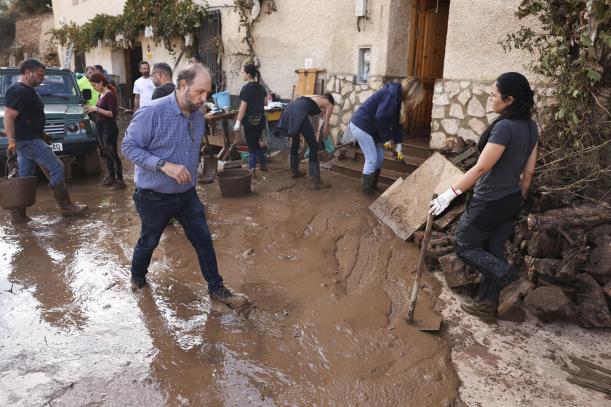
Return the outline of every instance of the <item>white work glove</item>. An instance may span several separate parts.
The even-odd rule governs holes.
[[[430,202],[430,207],[429,212],[435,216],[440,214],[448,207],[452,200],[459,196],[462,192],[458,189],[449,188],[449,189]]]
[[[241,124],[241,122],[236,120],[233,128],[235,132],[239,131]]]
[[[383,144],[383,146],[384,148],[388,150],[392,150],[392,143],[393,142],[389,141]]]

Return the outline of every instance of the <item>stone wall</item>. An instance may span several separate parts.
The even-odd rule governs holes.
[[[387,82],[391,82],[400,81],[402,78],[389,77],[385,76],[370,76],[367,84],[356,83],[356,75],[350,74],[331,74],[326,77],[325,92],[330,92],[334,97],[336,104],[330,120],[331,134],[335,141],[340,141],[354,111],[370,96]]]
[[[498,115],[494,113],[488,97],[495,81],[479,82],[481,81],[438,79],[435,84],[433,101],[430,148],[435,149],[446,149],[458,151],[463,149],[465,143],[470,144],[477,143],[482,133],[487,127]],[[548,105],[554,102],[553,96],[554,92],[553,88],[543,87],[537,87],[532,85],[535,92],[535,102],[541,106]]]
[[[50,13],[46,14],[18,18],[16,22],[14,46],[12,48],[17,64],[23,59],[28,58],[36,58],[48,66],[59,66],[59,61],[57,53],[57,48],[51,41],[48,33],[54,26],[53,14]]]

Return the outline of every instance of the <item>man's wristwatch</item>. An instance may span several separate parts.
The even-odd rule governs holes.
[[[161,171],[161,168],[165,165],[166,161],[164,159],[160,159],[157,163],[156,165],[156,169],[157,171]]]

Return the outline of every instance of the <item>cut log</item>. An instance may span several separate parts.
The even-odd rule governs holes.
[[[473,284],[478,280],[479,274],[468,269],[465,264],[456,254],[453,253],[439,258],[439,263],[446,282],[450,288],[455,288],[467,286]]]
[[[605,224],[592,229],[588,234],[588,241],[596,246],[601,246],[606,244],[611,241],[611,224]]]
[[[611,241],[606,245],[598,246],[591,251],[589,257],[589,263],[586,269],[600,284],[604,285],[611,281]]]
[[[513,242],[514,246],[519,247],[523,241],[528,239],[529,235],[527,221],[524,219],[514,223],[514,233]]]
[[[558,238],[545,230],[537,231],[530,237],[527,250],[528,255],[537,258],[560,258],[561,253],[561,249]]]
[[[453,207],[448,210],[440,217],[435,219],[433,225],[436,229],[442,231],[446,229],[459,215],[463,213],[465,208],[465,204],[463,203]]]
[[[576,276],[588,259],[587,254],[581,251],[574,251],[568,255],[562,260],[562,264],[558,268],[555,276],[555,280],[563,284],[568,284],[574,281]]]
[[[528,217],[528,227],[530,231],[545,230],[556,230],[560,227],[566,229],[581,227],[589,229],[599,225],[611,222],[611,209],[592,204],[586,204],[574,207],[567,207],[548,211],[542,214],[530,214]]]

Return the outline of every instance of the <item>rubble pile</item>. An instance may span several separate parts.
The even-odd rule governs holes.
[[[588,328],[611,328],[611,209],[600,205],[592,204],[581,205],[552,209],[539,213],[524,214],[515,224],[513,239],[506,244],[507,261],[519,270],[521,275],[526,277],[533,283],[530,289],[515,300],[515,304],[496,315],[500,318],[520,322],[525,320],[527,312],[545,322],[560,320],[573,322]],[[465,264],[454,252],[452,235],[457,223],[458,214],[464,210],[464,203],[451,209],[435,222],[436,231],[432,233],[427,254],[427,261],[430,270],[440,270],[449,288],[474,289],[479,282],[480,273]],[[420,246],[424,232],[416,232],[413,239]]]

